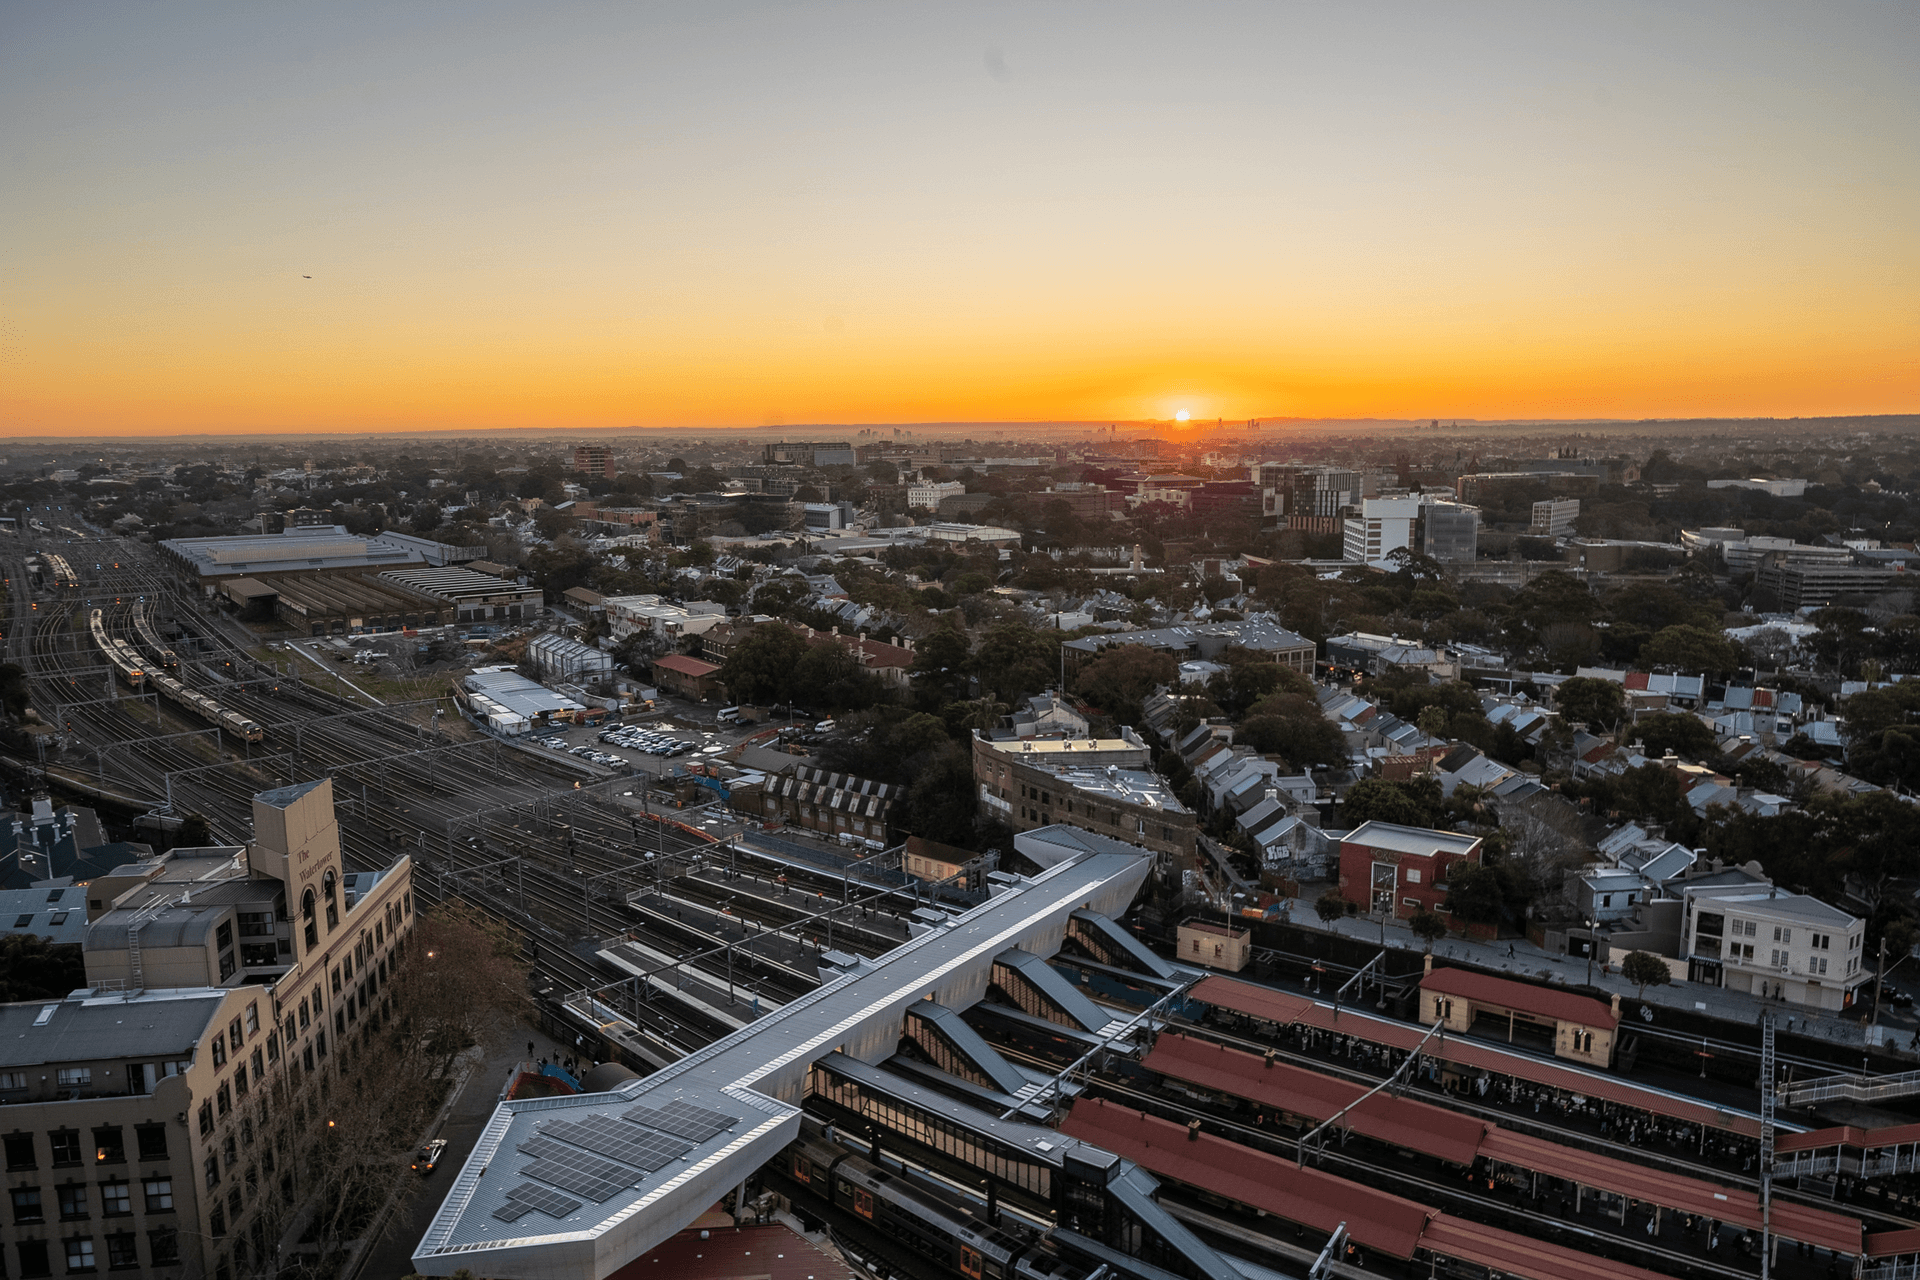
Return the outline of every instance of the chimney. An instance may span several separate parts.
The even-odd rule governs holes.
[[[1196,1141],[1200,1135],[1201,1125],[1201,1120],[1195,1119],[1189,1122],[1187,1135],[1190,1142]]]
[[[1621,1011],[1621,998],[1618,993],[1614,993],[1611,997],[1611,1012],[1617,1021]]]

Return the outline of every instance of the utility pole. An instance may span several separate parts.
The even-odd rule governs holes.
[[[1882,990],[1886,968],[1886,941],[1884,934],[1880,940],[1875,984],[1874,1005],[1872,1012],[1872,1024],[1877,1026],[1881,1006]]]

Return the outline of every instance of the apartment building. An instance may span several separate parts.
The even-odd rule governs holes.
[[[602,444],[577,444],[573,450],[572,470],[592,478],[610,479],[615,471],[613,453],[610,447]]]
[[[11,1213],[0,1229],[5,1276],[25,1278],[106,1270],[230,1280],[276,1271],[299,1246],[291,1227],[312,1188],[295,1154],[302,1117],[316,1116],[337,1055],[390,980],[413,916],[408,858],[372,874],[344,871],[329,780],[264,791],[254,799],[255,843],[249,847],[186,851],[118,867],[87,886],[86,987],[62,1000],[0,1006],[0,1136],[4,1144]]]
[[[1851,1008],[1874,972],[1863,956],[1864,921],[1818,899],[1783,890],[1744,870],[1730,869],[1677,884],[1683,901],[1682,952],[1690,980],[1824,1011],[1835,1012]]]
[[[974,732],[972,760],[981,816],[1008,825],[1016,834],[1059,823],[1141,845],[1161,855],[1172,869],[1185,872],[1195,865],[1198,818],[1173,795],[1164,778],[1151,770],[1148,747],[1132,730],[1122,727],[1120,738],[996,739]]]
[[[1357,514],[1344,519],[1343,527],[1343,559],[1351,562],[1372,564],[1383,560],[1397,550],[1411,550],[1413,525],[1420,512],[1420,498],[1366,498],[1360,503]]]

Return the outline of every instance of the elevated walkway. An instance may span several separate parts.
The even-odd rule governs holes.
[[[904,1037],[913,1041],[932,1063],[948,1073],[975,1084],[1014,1097],[1029,1084],[1025,1076],[1003,1057],[953,1010],[934,1001],[922,1001],[908,1008],[903,1028]]]
[[[1068,921],[1067,936],[1101,964],[1162,980],[1171,980],[1176,977],[1174,969],[1125,929],[1105,915],[1083,909],[1073,912]]]
[[[994,957],[991,979],[1012,1003],[1028,1014],[1058,1024],[1097,1034],[1115,1020],[1110,1013],[1096,1005],[1041,958],[1020,948],[1011,948]]]

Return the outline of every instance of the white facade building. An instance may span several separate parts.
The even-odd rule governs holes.
[[[1413,525],[1420,512],[1420,499],[1416,497],[1401,498],[1368,498],[1359,503],[1358,515],[1348,517],[1344,523],[1343,559],[1359,563],[1373,563],[1383,560],[1395,550],[1411,550]]]
[[[932,482],[922,481],[909,485],[907,493],[907,504],[909,508],[937,510],[942,499],[967,492],[964,483],[956,481]]]
[[[1715,874],[1679,887],[1685,903],[1682,944],[1691,980],[1833,1013],[1852,1007],[1858,988],[1873,979],[1872,969],[1863,960],[1864,921],[1813,897],[1787,892],[1742,871]]]

